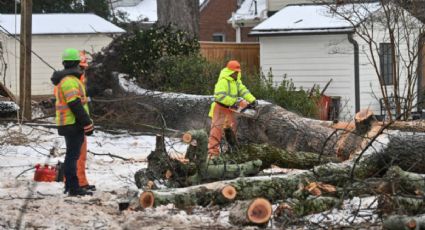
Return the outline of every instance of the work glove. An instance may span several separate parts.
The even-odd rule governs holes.
[[[258,105],[258,101],[256,100],[254,100],[251,104],[250,102],[250,107],[255,109]]]
[[[94,130],[94,126],[92,122],[91,124],[84,126],[84,132],[86,136],[90,136],[92,135]]]

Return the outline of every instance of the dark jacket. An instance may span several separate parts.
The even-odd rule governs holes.
[[[70,109],[75,116],[77,122],[71,125],[58,126],[58,133],[63,136],[74,135],[78,133],[84,132],[84,126],[90,125],[92,122],[89,116],[83,107],[82,103],[80,99],[75,100],[67,104]],[[73,76],[79,79],[82,73],[79,69],[76,68],[66,69],[59,71],[55,71],[50,79],[55,86],[59,84],[62,79],[67,76]]]

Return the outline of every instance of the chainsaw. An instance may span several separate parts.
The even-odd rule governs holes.
[[[248,104],[245,100],[241,100],[237,102],[238,107],[230,107],[230,110],[241,116],[249,118],[256,118],[258,115],[258,111],[250,104]]]

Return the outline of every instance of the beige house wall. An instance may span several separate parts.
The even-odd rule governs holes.
[[[98,52],[112,41],[112,37],[104,34],[84,34],[80,35],[32,35],[32,50],[51,66],[58,70],[62,69],[61,56],[62,51],[67,48],[75,48],[81,50],[85,50],[90,53]],[[2,43],[4,51],[4,59],[7,64],[6,76],[4,76],[2,70],[0,81],[4,83],[15,95],[18,95],[19,89],[19,55],[20,51],[19,42],[1,33],[0,36],[0,42]],[[36,96],[41,95],[49,95],[53,94],[53,86],[50,80],[53,70],[33,54],[32,57],[32,86],[32,95]]]

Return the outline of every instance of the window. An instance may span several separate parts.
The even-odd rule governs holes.
[[[389,43],[380,43],[380,48],[379,46],[380,52],[380,63],[381,77],[382,75],[384,81],[384,85],[389,85],[393,83],[393,72],[392,65],[393,67],[392,58],[392,53],[391,44]]]
[[[225,35],[221,33],[214,33],[212,37],[212,40],[216,42],[224,42],[225,40]]]

